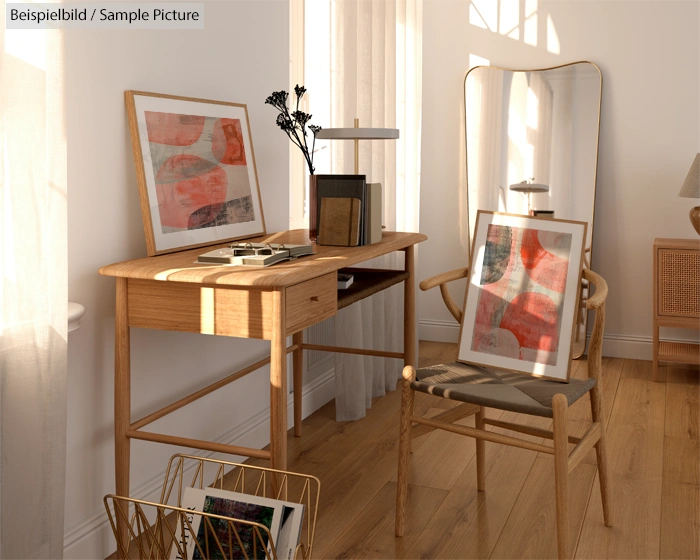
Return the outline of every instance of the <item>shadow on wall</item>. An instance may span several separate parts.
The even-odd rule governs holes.
[[[554,55],[560,55],[560,44],[557,30],[551,15],[540,8],[538,0],[471,0],[469,11],[469,24],[490,31],[532,47],[539,47]],[[475,54],[470,54],[470,65],[488,64],[488,60]]]

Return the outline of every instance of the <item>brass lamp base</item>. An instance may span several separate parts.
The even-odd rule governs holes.
[[[689,216],[691,223],[699,236],[700,234],[700,206],[696,206],[690,210]]]

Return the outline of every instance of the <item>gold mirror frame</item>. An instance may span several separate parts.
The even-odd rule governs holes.
[[[593,106],[590,110],[594,108],[597,116],[595,136],[595,157],[593,163],[593,174],[590,219],[586,219],[589,225],[584,266],[591,267],[592,257],[592,246],[595,212],[595,205],[599,148],[601,107],[602,103],[602,73],[596,64],[589,61],[578,61],[546,68],[532,69],[516,69],[493,66],[475,66],[468,71],[464,80],[464,93],[463,100],[465,112],[464,117],[466,179],[467,184],[468,230],[470,242],[473,237],[473,229],[474,225],[472,217],[478,209],[486,210],[503,211],[504,208],[496,207],[486,208],[479,206],[472,208],[470,197],[469,166],[470,144],[470,107],[468,103],[468,86],[470,74],[475,71],[493,70],[502,73],[508,72],[523,75],[552,71],[583,64],[590,65],[597,73],[599,84],[597,91],[597,106]],[[575,327],[576,331],[571,355],[574,359],[579,358],[585,353],[587,334],[588,315],[585,311],[585,300],[588,296],[588,288],[582,280],[581,299],[582,311]],[[503,172],[501,168],[498,183],[493,186],[499,202],[508,197],[506,189],[516,191],[513,185],[500,185]],[[527,200],[526,212],[530,211],[533,196],[537,198],[536,194],[528,194],[525,186],[517,189],[523,196],[523,201]],[[502,130],[503,126],[503,113],[505,106],[502,100],[500,106],[500,115],[494,114]],[[531,176],[521,178],[529,181],[535,183],[542,182],[531,172]],[[544,185],[533,184],[532,193],[538,192]],[[554,217],[568,219],[583,219],[583,218],[564,215]],[[503,139],[499,139],[498,148],[503,151]],[[532,169],[535,167],[534,161],[537,156],[533,155]],[[572,184],[570,194],[574,192],[574,185]],[[480,115],[484,112],[482,103]],[[551,157],[551,137],[549,148]],[[573,107],[570,114],[574,114]],[[506,164],[510,163],[506,157]],[[518,184],[521,180],[514,180]]]

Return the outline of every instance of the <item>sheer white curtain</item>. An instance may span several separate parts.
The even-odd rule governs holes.
[[[502,163],[504,158],[502,133],[504,114],[504,86],[503,73],[478,69],[470,72],[466,86],[466,120],[468,163],[469,214],[470,234],[472,235],[475,227],[477,210],[482,209],[508,212],[508,186],[502,179]]]
[[[388,230],[418,231],[419,207],[422,52],[422,0],[333,0],[330,9],[331,81],[330,95],[332,127],[352,127],[355,118],[359,118],[361,127],[394,127],[400,129],[400,139],[396,141],[360,141],[360,174],[366,174],[368,182],[382,182],[384,202],[384,224]],[[403,311],[402,286],[398,285],[339,312],[336,322],[336,345],[400,351],[403,344]],[[353,420],[363,417],[373,398],[395,389],[402,365],[398,360],[338,354],[335,361],[336,379],[336,408],[338,420]],[[353,144],[349,142],[330,142],[332,173],[351,173],[353,168]],[[388,268],[403,267],[403,256],[392,256],[364,265]]]
[[[529,78],[529,83],[532,101],[528,117],[532,114],[532,120],[536,126],[528,128],[531,143],[535,146],[535,160],[533,164],[533,173],[537,181],[549,185],[550,177],[551,145],[552,141],[552,117],[553,95],[552,89],[546,78],[539,73],[530,73]]]
[[[528,139],[534,148],[533,167],[533,176],[537,182],[551,186],[552,132],[553,110],[553,91],[546,78],[540,73],[529,73],[529,91],[530,101],[528,109]],[[550,193],[533,194],[533,204],[536,209],[551,209],[549,203]]]
[[[549,209],[554,211],[556,217],[566,217],[576,215],[573,211],[576,204],[576,199],[573,195],[573,179],[574,175],[573,160],[574,141],[575,135],[573,117],[576,111],[575,81],[570,79],[550,80],[550,85],[552,89],[552,118],[551,151],[549,182],[550,187],[549,196]],[[587,244],[590,245],[590,232]],[[588,208],[590,206],[584,205],[582,207]]]
[[[63,558],[66,414],[67,268],[66,235],[66,157],[62,73],[62,39],[59,31],[4,30],[4,21],[0,28],[0,430],[0,558]]]

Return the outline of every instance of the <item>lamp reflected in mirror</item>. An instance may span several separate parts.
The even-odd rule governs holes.
[[[528,215],[534,216],[532,204],[532,193],[544,193],[549,192],[549,186],[541,183],[535,183],[535,178],[534,177],[530,180],[523,180],[522,182],[510,185],[509,189],[518,192],[525,193],[527,197],[527,205]]]

